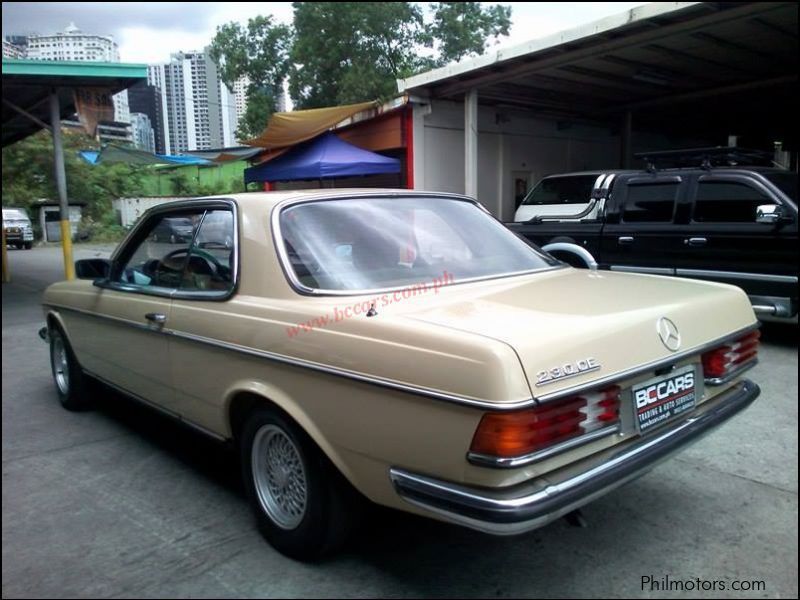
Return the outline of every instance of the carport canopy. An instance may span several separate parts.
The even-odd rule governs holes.
[[[652,3],[582,26],[397,81],[399,90],[424,103],[428,99],[464,100],[467,131],[477,131],[478,105],[495,107],[499,110],[518,110],[548,118],[611,125],[622,132],[621,164],[629,167],[631,127],[690,135],[700,131],[724,144],[732,133],[745,138],[747,145],[766,147],[779,139],[791,150],[797,150],[796,129],[793,124],[797,95],[798,59],[798,6],[793,2],[661,2]],[[470,144],[476,145],[478,140],[465,140],[466,160],[475,161]],[[467,173],[477,164],[468,162]]]
[[[112,93],[117,93],[147,78],[147,66],[138,64],[90,62],[44,61],[16,59],[2,59],[2,147],[21,140],[43,129],[49,129],[53,135],[55,158],[55,173],[61,209],[62,232],[67,232],[62,238],[66,278],[74,277],[68,216],[66,183],[64,169],[60,124],[62,117],[69,116],[75,112],[74,91],[81,88],[106,88]],[[5,244],[3,239],[3,276],[5,281],[8,273],[5,257]]]

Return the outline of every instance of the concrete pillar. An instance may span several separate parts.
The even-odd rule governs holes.
[[[497,199],[496,210],[492,211],[495,216],[502,221],[509,220],[513,220],[513,211],[510,219],[508,216],[504,202],[504,190],[506,177],[505,152],[505,137],[502,132],[498,136],[497,172],[498,176],[497,185]]]
[[[465,95],[465,124],[464,128],[465,140],[465,194],[472,197],[477,198],[478,194],[478,93],[476,89],[471,89]]]
[[[72,234],[70,220],[67,192],[63,150],[58,92],[54,87],[50,95],[50,122],[54,148],[54,154],[55,176],[60,208],[60,223],[65,274],[66,279],[75,279],[75,274],[72,249]]]

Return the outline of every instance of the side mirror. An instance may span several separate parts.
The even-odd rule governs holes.
[[[756,212],[756,222],[758,223],[775,225],[786,220],[786,214],[783,206],[775,204],[771,204],[767,205],[758,205]]]
[[[95,258],[91,259],[84,259],[76,261],[75,266],[76,277],[79,279],[87,279],[91,280],[104,279],[108,277],[110,272],[111,263],[109,259],[104,259]]]

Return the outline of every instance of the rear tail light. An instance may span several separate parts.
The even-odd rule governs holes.
[[[706,381],[712,383],[718,383],[745,367],[755,363],[757,356],[760,335],[760,331],[754,331],[725,345],[721,346],[702,355],[703,370]]]
[[[576,396],[530,409],[500,413],[488,413],[484,415],[474,435],[470,449],[470,453],[503,458],[520,457],[619,423],[620,389],[617,385],[601,390]]]

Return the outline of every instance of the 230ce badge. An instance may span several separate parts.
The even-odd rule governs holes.
[[[555,381],[566,378],[601,369],[600,363],[593,357],[588,358],[576,360],[569,363],[538,372],[536,379],[536,386],[546,385]]]

